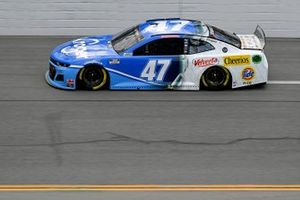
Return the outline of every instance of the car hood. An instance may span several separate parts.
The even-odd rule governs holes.
[[[52,53],[52,58],[56,59],[62,62],[71,63],[75,61],[82,60],[87,60],[94,59],[105,56],[113,55],[117,55],[117,54],[111,46],[110,41],[112,37],[111,35],[106,35],[104,36],[94,36],[81,38],[71,41],[65,43],[55,48]]]

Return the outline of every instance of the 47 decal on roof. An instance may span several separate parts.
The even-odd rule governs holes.
[[[187,21],[174,21],[170,23],[171,22],[165,21],[158,21],[148,26],[145,30],[144,28],[143,32],[160,32],[167,31],[174,32],[179,31],[185,26],[189,24],[189,22]]]

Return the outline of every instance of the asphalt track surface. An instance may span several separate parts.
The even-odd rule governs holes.
[[[101,91],[97,92],[79,91],[74,92],[58,90],[48,86],[43,79],[48,66],[48,57],[51,49],[70,38],[46,37],[0,37],[0,86],[0,184],[300,184],[300,85],[269,85],[253,89],[211,92],[207,91],[191,92],[170,91],[154,92]],[[300,81],[300,39],[269,39],[266,50],[270,66],[269,80]],[[267,195],[273,195],[284,198],[285,193],[263,193]],[[210,195],[219,195],[216,193],[205,193],[208,200]],[[289,193],[292,200],[296,198],[296,193]],[[14,193],[14,200],[23,193]],[[57,193],[57,195],[69,195],[66,193]],[[241,199],[237,196],[229,199]]]
[[[103,193],[95,192],[37,192],[33,193],[27,192],[21,192],[15,193],[9,192],[5,192],[0,194],[0,199],[7,200],[55,200],[80,200],[84,199],[93,200],[108,200],[112,199],[133,200],[156,200],[160,199],[167,200],[181,199],[196,200],[257,200],[299,200],[299,192],[229,192],[175,192],[101,192]]]

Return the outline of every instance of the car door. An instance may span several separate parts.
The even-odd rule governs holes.
[[[185,61],[182,73],[178,77],[177,85],[175,87],[179,89],[191,90],[195,89],[199,89],[199,81],[202,74],[206,69],[212,66],[219,64],[220,60],[218,56],[219,52],[215,47],[208,39],[204,38],[188,38],[188,49],[185,56]]]
[[[159,38],[152,41],[132,51],[132,55],[121,58],[120,61],[121,66],[119,68],[125,74],[129,75],[131,79],[125,80],[121,83],[122,87],[130,89],[164,89],[168,87],[176,78],[180,72],[180,58],[184,53],[184,39],[177,37],[167,38],[163,38],[159,37]]]

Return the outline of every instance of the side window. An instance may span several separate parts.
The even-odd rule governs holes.
[[[215,46],[213,46],[209,43],[208,42],[196,39],[190,39],[189,44],[189,54],[195,54],[204,52],[212,50],[216,49],[213,47]]]
[[[151,42],[142,46],[134,51],[133,54],[135,56],[154,55],[180,55],[184,54],[184,39],[180,38],[163,38]]]

